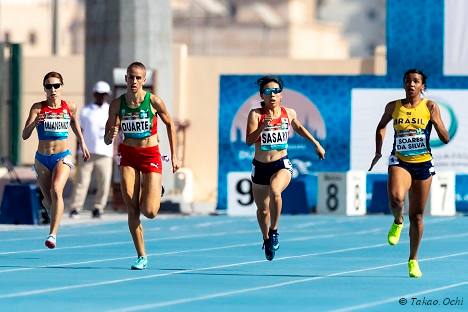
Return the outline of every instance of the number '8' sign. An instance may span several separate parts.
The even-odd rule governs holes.
[[[318,191],[317,214],[333,214],[356,215],[362,215],[366,213],[366,173],[358,171],[350,171],[346,172],[326,172],[318,174]]]

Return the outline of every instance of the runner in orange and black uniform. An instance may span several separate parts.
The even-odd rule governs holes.
[[[79,123],[76,117],[77,108],[75,103],[61,100],[61,94],[63,87],[63,79],[60,73],[54,72],[50,72],[43,78],[43,84],[47,99],[44,101],[35,103],[31,108],[29,115],[22,133],[22,138],[25,140],[29,138],[36,127],[39,140],[34,167],[39,185],[44,197],[43,204],[46,209],[50,212],[50,233],[46,238],[45,245],[49,248],[55,248],[56,244],[56,237],[59,225],[64,209],[63,190],[68,179],[71,169],[75,167],[70,157],[71,153],[68,148],[68,137],[69,127],[71,127],[79,142],[83,155],[85,161],[89,159],[90,154],[85,144]]]
[[[376,129],[376,151],[369,170],[370,171],[382,156],[381,150],[386,130],[386,125],[393,119],[394,135],[394,140],[392,153],[389,158],[388,177],[388,194],[390,207],[393,215],[394,221],[388,235],[388,241],[391,246],[398,243],[403,225],[403,214],[404,200],[407,193],[409,194],[410,244],[410,254],[408,264],[409,276],[418,278],[422,276],[417,260],[417,256],[424,229],[423,216],[431,185],[432,177],[435,173],[430,146],[429,145],[432,126],[434,126],[440,140],[446,144],[450,141],[450,136],[444,125],[438,105],[433,101],[420,97],[426,89],[426,75],[418,69],[411,69],[406,72],[403,79],[406,96],[405,99],[390,102],[386,105],[384,113]]]
[[[264,240],[263,246],[266,259],[272,261],[279,246],[279,242],[277,230],[282,207],[282,201],[281,194],[289,184],[291,180],[293,169],[287,155],[288,140],[291,127],[300,135],[314,144],[316,148],[316,152],[320,160],[324,159],[325,151],[320,144],[299,121],[295,110],[280,106],[282,97],[283,82],[279,77],[265,76],[257,81],[262,100],[262,107],[251,110],[248,117],[246,136],[246,143],[250,146],[255,144],[255,154],[252,164],[253,195],[257,206],[257,218]]]
[[[134,62],[128,66],[125,78],[127,85],[127,92],[111,102],[104,140],[107,144],[111,144],[120,129],[125,137],[118,149],[118,162],[120,170],[122,195],[128,211],[128,224],[138,256],[137,260],[130,268],[140,270],[146,268],[148,262],[144,242],[143,229],[140,219],[140,213],[151,219],[155,218],[159,210],[162,191],[162,163],[158,145],[157,124],[158,115],[166,126],[170,147],[173,173],[179,169],[179,163],[175,154],[176,139],[175,126],[169,114],[163,101],[155,95],[143,90],[143,86],[146,80],[146,68],[142,63]]]

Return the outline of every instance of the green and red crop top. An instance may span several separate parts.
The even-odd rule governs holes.
[[[157,116],[153,112],[151,108],[151,102],[150,97],[151,93],[147,92],[143,102],[136,108],[130,108],[127,103],[124,94],[120,96],[120,108],[119,112],[120,122],[120,128],[126,138],[144,138],[149,137],[157,133]]]

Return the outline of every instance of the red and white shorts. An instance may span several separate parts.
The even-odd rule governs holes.
[[[162,174],[162,163],[160,151],[158,145],[150,147],[132,147],[124,144],[120,144],[118,148],[117,164],[120,166],[129,166],[136,169],[142,173],[147,173],[154,172]]]

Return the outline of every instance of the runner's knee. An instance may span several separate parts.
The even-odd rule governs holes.
[[[158,206],[148,207],[141,207],[141,210],[144,216],[149,219],[154,219],[156,216],[159,210],[159,204]]]
[[[392,197],[391,197],[389,201],[390,205],[392,209],[403,209],[404,205],[404,198]]]
[[[423,223],[423,214],[421,213],[411,213],[410,211],[409,215],[410,223],[414,225],[419,225]]]

